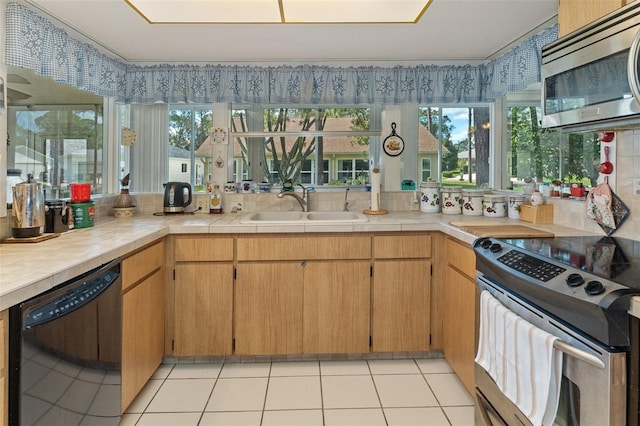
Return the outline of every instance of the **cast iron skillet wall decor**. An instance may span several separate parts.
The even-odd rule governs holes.
[[[403,152],[404,148],[404,142],[402,138],[395,133],[396,125],[394,121],[391,125],[392,131],[390,135],[386,137],[383,143],[383,148],[385,153],[390,156],[394,157],[399,155]]]

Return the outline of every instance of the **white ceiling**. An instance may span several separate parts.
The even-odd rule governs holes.
[[[121,60],[137,63],[195,63],[272,65],[277,64],[319,64],[339,66],[364,65],[393,66],[398,64],[431,63],[477,63],[501,52],[514,42],[547,24],[557,16],[558,0],[434,0],[417,24],[150,24],[123,0],[23,0],[50,17],[55,24],[57,19],[66,26],[70,36],[89,42]],[[14,99],[13,104],[48,104],[56,102],[62,95],[72,99],[78,93],[64,94],[46,87],[46,80],[37,78],[33,73],[27,74],[10,68],[9,73],[22,74],[31,84],[16,84],[9,81],[8,87],[29,94],[30,98],[19,101]]]

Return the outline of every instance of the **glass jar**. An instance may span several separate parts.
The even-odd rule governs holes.
[[[420,185],[421,196],[420,201],[420,210],[425,213],[438,213],[440,210],[440,193],[439,184],[436,182],[422,182]]]

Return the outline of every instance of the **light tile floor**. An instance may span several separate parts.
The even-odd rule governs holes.
[[[209,364],[162,364],[123,417],[121,426],[163,426],[219,425],[228,426],[377,426],[438,425],[473,426],[474,401],[444,359],[405,359],[401,360],[317,361]]]

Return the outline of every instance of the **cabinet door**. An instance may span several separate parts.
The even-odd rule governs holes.
[[[238,264],[236,273],[235,314],[235,353],[241,355],[302,354],[302,323],[303,267],[301,262],[270,262],[268,263],[254,263]]]
[[[164,334],[165,290],[162,270],[158,270],[123,295],[122,307],[123,311],[122,350],[122,409],[125,410],[161,363],[164,350]]]
[[[573,31],[578,29],[629,3],[629,1],[621,0],[560,0],[558,4],[558,22],[559,26],[558,33],[559,37],[566,35]]]
[[[378,352],[419,351],[429,350],[430,317],[430,306],[431,262],[427,260],[391,260],[387,261],[376,261],[374,265],[373,283],[373,335],[373,351]]]
[[[304,353],[360,353],[369,351],[370,299],[370,261],[331,261],[329,262],[308,262],[304,269],[303,345]]]
[[[456,269],[448,265],[446,272],[446,277],[443,295],[443,314],[444,318],[443,325],[443,346],[445,358],[466,386],[470,393],[474,393],[475,325],[475,283]]]
[[[183,356],[229,355],[232,351],[232,317],[233,295],[233,265],[229,263],[191,263],[175,265],[175,320],[174,355]]]

